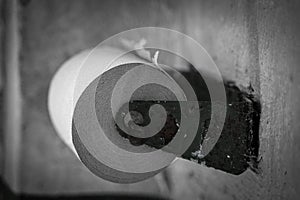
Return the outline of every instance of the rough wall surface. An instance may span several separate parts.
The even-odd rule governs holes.
[[[170,167],[173,177],[174,197],[190,195],[194,198],[215,199],[297,199],[299,195],[299,179],[297,174],[300,168],[299,155],[300,142],[298,133],[299,125],[296,121],[299,117],[299,77],[299,55],[300,51],[299,44],[300,39],[299,18],[299,2],[293,1],[266,1],[252,2],[248,1],[235,4],[227,9],[221,9],[219,4],[212,4],[206,8],[207,12],[218,13],[211,10],[211,8],[220,9],[220,12],[229,11],[221,15],[227,17],[227,24],[219,33],[225,32],[228,34],[221,34],[216,39],[216,43],[210,48],[219,47],[212,51],[212,55],[218,56],[217,63],[222,68],[229,64],[228,69],[233,76],[233,80],[247,87],[251,86],[254,90],[254,94],[258,95],[262,103],[262,111],[260,133],[260,150],[261,160],[259,164],[260,170],[259,175],[249,171],[238,177],[234,177],[211,169],[204,168],[199,170],[198,166],[192,166],[187,163],[181,162]],[[175,184],[184,179],[188,180],[180,184]]]
[[[155,179],[132,185],[121,185],[105,182],[92,175],[76,158],[59,139],[52,126],[47,111],[47,92],[51,78],[60,65],[68,58],[84,49],[92,47],[111,35],[127,29],[144,26],[161,26],[184,32],[197,40],[207,49],[226,78],[233,80],[239,85],[253,91],[262,101],[262,114],[260,138],[261,145],[260,154],[262,158],[260,164],[261,172],[256,174],[249,170],[239,176],[230,175],[220,171],[184,161],[179,159],[164,173],[170,178],[165,181],[170,195],[176,199],[235,199],[266,199],[295,198],[300,188],[300,181],[296,178],[300,167],[300,162],[297,154],[300,150],[300,137],[297,133],[300,127],[296,121],[300,116],[299,101],[300,84],[299,51],[299,15],[296,10],[300,8],[298,1],[209,1],[129,1],[99,1],[87,0],[59,1],[34,0],[22,3],[22,19],[21,75],[23,104],[23,138],[20,174],[21,191],[28,193],[67,193],[121,191],[138,191],[158,193],[163,189]]]

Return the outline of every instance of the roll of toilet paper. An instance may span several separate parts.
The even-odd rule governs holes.
[[[181,155],[190,145],[196,133],[198,126],[199,112],[190,112],[191,108],[197,110],[198,105],[196,96],[188,82],[181,83],[191,90],[193,95],[186,95],[176,81],[156,64],[133,54],[111,47],[101,47],[91,51],[87,50],[75,56],[66,62],[56,73],[51,83],[49,93],[49,110],[52,121],[59,135],[68,146],[94,174],[107,180],[120,183],[130,183],[140,181],[157,174],[171,163],[176,157]],[[181,123],[186,125],[181,127],[172,141],[164,147],[159,149],[146,145],[135,146],[119,134],[116,125],[132,136],[142,138],[149,138],[156,135],[166,124],[167,113],[164,107],[158,104],[151,106],[149,110],[150,123],[146,126],[136,125],[130,132],[122,126],[123,122],[116,120],[121,118],[117,116],[123,114],[118,112],[122,108],[124,116],[129,112],[129,102],[136,100],[145,101],[168,101],[179,102],[181,117]],[[186,131],[194,132],[187,137]],[[132,120],[130,114],[128,120]]]
[[[154,27],[145,27],[130,30],[117,34],[100,43],[96,48],[79,53],[63,64],[52,79],[49,91],[48,102],[50,117],[59,136],[87,167],[96,175],[107,180],[120,183],[130,183],[143,180],[156,174],[169,165],[177,156],[181,156],[190,146],[193,142],[197,133],[200,120],[199,102],[193,89],[183,75],[172,66],[172,61],[177,60],[183,61],[188,66],[193,66],[197,73],[202,74],[210,95],[211,103],[211,109],[210,122],[203,140],[194,142],[199,145],[199,154],[202,158],[210,152],[220,137],[226,114],[226,97],[225,90],[221,75],[213,61],[203,47],[191,38],[179,32],[167,29]],[[139,111],[146,110],[146,116],[134,110],[129,109],[135,106],[139,107]],[[160,56],[160,62],[158,62],[159,51],[166,53]],[[214,82],[209,79],[207,75],[214,77]],[[138,144],[144,140],[151,142]],[[129,51],[122,50],[120,46]],[[168,142],[164,141],[168,136]],[[161,146],[159,140],[163,141]]]

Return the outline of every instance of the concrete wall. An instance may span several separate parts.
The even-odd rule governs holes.
[[[300,148],[299,124],[297,120],[300,116],[299,98],[300,82],[299,56],[300,52],[299,37],[300,33],[299,16],[298,12],[300,5],[298,1],[217,1],[113,1],[74,0],[59,1],[34,0],[23,1],[20,9],[21,35],[20,75],[21,79],[22,111],[22,142],[20,154],[19,183],[20,191],[27,193],[41,193],[45,194],[120,191],[126,191],[164,194],[179,199],[183,198],[190,199],[267,199],[296,198],[300,190],[300,182],[297,175],[300,168],[300,160],[298,155]],[[262,115],[260,131],[260,154],[262,159],[259,165],[260,173],[256,174],[249,170],[238,177],[210,168],[178,159],[165,173],[169,178],[158,181],[154,178],[138,184],[126,185],[113,184],[99,179],[90,173],[58,138],[51,124],[47,111],[47,92],[51,78],[60,65],[67,59],[84,49],[92,47],[111,35],[124,30],[142,26],[161,26],[177,30],[187,34],[199,41],[208,51],[226,78],[234,81],[243,88],[253,88],[253,93],[259,97],[262,103]]]
[[[261,1],[257,2],[249,1],[239,3],[227,2],[222,5],[211,2],[204,10],[213,13],[218,13],[226,19],[221,24],[212,29],[212,34],[217,32],[218,37],[214,37],[215,41],[210,47],[219,67],[226,67],[233,80],[247,87],[251,84],[255,92],[260,98],[262,105],[262,113],[260,129],[260,149],[261,161],[259,165],[261,171],[259,175],[247,172],[238,177],[233,177],[211,169],[204,168],[199,170],[198,166],[192,166],[187,163],[181,162],[171,167],[172,175],[175,175],[174,181],[176,197],[186,194],[193,194],[193,198],[200,197],[211,199],[219,198],[226,199],[297,199],[299,195],[299,177],[298,172],[300,168],[299,154],[300,142],[298,131],[300,126],[297,122],[300,113],[299,100],[299,94],[300,52],[299,39],[300,31],[298,11],[300,7],[299,1]],[[184,179],[188,180],[180,184],[175,184]],[[182,185],[187,185],[184,191]],[[218,23],[210,23],[213,25]]]

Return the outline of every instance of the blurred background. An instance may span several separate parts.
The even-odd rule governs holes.
[[[177,0],[117,0],[0,0],[0,109],[1,113],[0,136],[0,171],[1,175],[0,198],[5,199],[63,198],[102,199],[120,199],[119,195],[127,195],[123,199],[134,199],[129,195],[134,195],[138,200],[144,197],[177,199],[296,199],[300,194],[300,157],[300,124],[296,122],[300,117],[300,2],[295,0],[280,1],[264,0],[260,1],[218,0],[181,1]],[[167,170],[148,180],[133,184],[115,184],[101,179],[92,174],[76,157],[57,135],[51,123],[47,108],[47,99],[49,84],[54,73],[65,61],[83,50],[94,47],[103,40],[117,33],[133,28],[146,26],[157,26],[177,30],[190,36],[200,43],[209,53],[225,78],[232,81],[241,88],[250,88],[259,99],[262,107],[259,138],[260,144],[259,154],[260,158],[258,174],[248,170],[238,176],[181,159],[176,160]]]

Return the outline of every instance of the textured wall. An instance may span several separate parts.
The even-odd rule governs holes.
[[[200,197],[211,199],[221,198],[226,199],[298,199],[300,186],[298,173],[300,168],[299,152],[300,148],[299,125],[298,121],[300,112],[299,101],[300,88],[299,81],[300,67],[299,69],[300,60],[299,56],[300,50],[299,1],[249,1],[235,4],[227,2],[223,7],[219,4],[210,3],[205,10],[212,13],[218,13],[225,18],[222,24],[215,29],[220,28],[215,41],[210,47],[219,67],[228,67],[227,71],[232,75],[232,79],[247,87],[251,84],[255,94],[259,95],[262,105],[262,111],[260,133],[260,148],[261,162],[259,163],[260,171],[258,175],[248,171],[237,178],[211,169],[204,168],[199,170],[198,166],[194,166],[181,162],[170,167],[172,174],[176,174],[173,179],[174,191],[176,197],[192,194],[193,198]],[[178,182],[185,178],[186,182]],[[215,8],[220,12],[214,12]]]
[[[297,11],[300,7],[298,1],[216,1],[129,1],[95,1],[89,0],[57,1],[33,1],[22,1],[21,18],[22,27],[21,58],[20,66],[23,102],[22,144],[20,172],[20,187],[23,192],[32,193],[63,193],[121,191],[165,192],[178,199],[184,198],[191,199],[262,199],[291,198],[296,197],[300,184],[297,174],[300,168],[300,162],[297,154],[300,150],[300,136],[296,134],[300,128],[296,120],[300,117],[299,98],[300,81],[299,53],[299,15]],[[225,77],[250,90],[262,100],[262,114],[260,138],[261,145],[260,152],[262,159],[259,165],[261,170],[260,174],[256,174],[249,170],[240,176],[233,176],[220,171],[184,161],[179,159],[165,172],[169,178],[163,181],[153,179],[133,185],[121,185],[105,182],[92,175],[76,158],[59,139],[52,126],[47,111],[47,91],[52,75],[65,60],[84,49],[91,47],[115,33],[139,26],[161,26],[181,31],[198,40],[210,53]],[[166,182],[167,189],[163,187]]]

